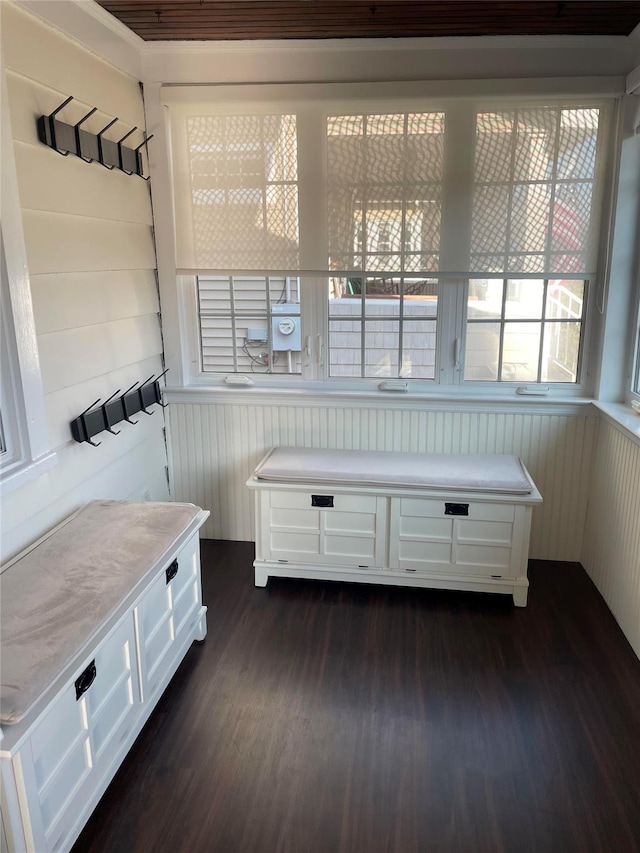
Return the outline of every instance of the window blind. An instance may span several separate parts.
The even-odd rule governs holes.
[[[594,251],[597,244],[595,232],[596,220],[593,202],[596,177],[596,160],[600,113],[598,109],[543,107],[477,113],[470,267],[481,272],[511,275],[536,272],[542,275],[589,272],[595,265]]]
[[[486,277],[571,276],[595,273],[603,153],[604,103],[582,101],[545,104],[492,102],[489,106],[466,101],[454,104],[457,117],[465,110],[468,121],[450,121],[451,104],[401,102],[403,109],[393,109],[393,101],[350,103],[340,108],[317,93],[306,103],[302,86],[300,103],[261,102],[258,106],[233,102],[229,96],[220,104],[203,108],[196,103],[170,105],[176,220],[177,268],[213,272],[260,271],[292,276],[301,271],[332,275],[355,273]],[[444,244],[455,246],[456,269],[449,269],[441,249]],[[301,257],[320,259],[314,270],[302,269]]]
[[[180,265],[198,268],[245,269],[297,268],[299,263],[296,119],[294,115],[187,115],[174,130],[174,137],[181,159],[176,163],[177,191],[182,197],[182,214],[176,218]],[[176,130],[182,137],[175,140]]]

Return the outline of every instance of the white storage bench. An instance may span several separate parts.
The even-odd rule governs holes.
[[[2,787],[2,826],[9,851],[61,852],[69,850],[193,641],[206,636],[206,608],[202,605],[198,530],[210,514],[191,504],[96,501],[89,504],[9,564],[0,576],[2,641],[0,763]]]
[[[509,593],[517,606],[525,606],[528,592],[527,565],[532,508],[543,499],[518,457],[493,455],[431,454],[307,449],[281,447],[270,450],[246,484],[255,491],[256,527],[255,585],[265,586],[270,576],[309,578]]]

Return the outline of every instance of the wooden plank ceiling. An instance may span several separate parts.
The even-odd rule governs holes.
[[[628,35],[640,21],[640,3],[635,0],[490,0],[355,0],[95,0],[105,9],[145,40],[202,40],[295,39],[509,35]]]

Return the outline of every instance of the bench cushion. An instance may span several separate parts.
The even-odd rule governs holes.
[[[158,563],[177,538],[188,529],[201,510],[192,504],[110,501],[93,501],[51,535],[8,567],[0,576],[0,614],[2,663],[0,693],[0,717],[3,724],[18,722],[124,599]]]
[[[278,447],[271,450],[256,469],[255,476],[260,480],[299,483],[323,483],[426,488],[430,489],[508,494],[529,494],[534,491],[534,486],[518,457],[505,455],[425,454],[378,451],[342,450]]]

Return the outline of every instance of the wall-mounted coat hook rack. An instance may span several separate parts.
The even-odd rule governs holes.
[[[139,422],[130,417],[140,411],[150,416],[154,413],[147,408],[156,403],[164,408],[168,405],[162,402],[160,381],[167,373],[168,369],[156,377],[152,375],[142,383],[135,383],[122,394],[119,389],[103,402],[99,399],[95,401],[76,418],[70,424],[72,435],[75,441],[88,443],[95,447],[99,446],[102,442],[94,442],[91,438],[104,431],[117,435],[122,431],[112,428],[122,420],[134,425]]]
[[[153,135],[147,137],[135,148],[124,147],[123,142],[136,131],[137,127],[131,129],[117,141],[105,139],[103,134],[120,119],[114,118],[97,133],[92,133],[81,128],[81,125],[97,112],[98,107],[94,107],[75,124],[68,124],[56,118],[57,114],[73,100],[73,96],[69,96],[48,115],[40,116],[37,120],[38,136],[41,142],[64,156],[73,154],[88,162],[97,162],[111,170],[116,168],[128,175],[136,174],[146,180],[143,167],[142,148],[146,146]]]

